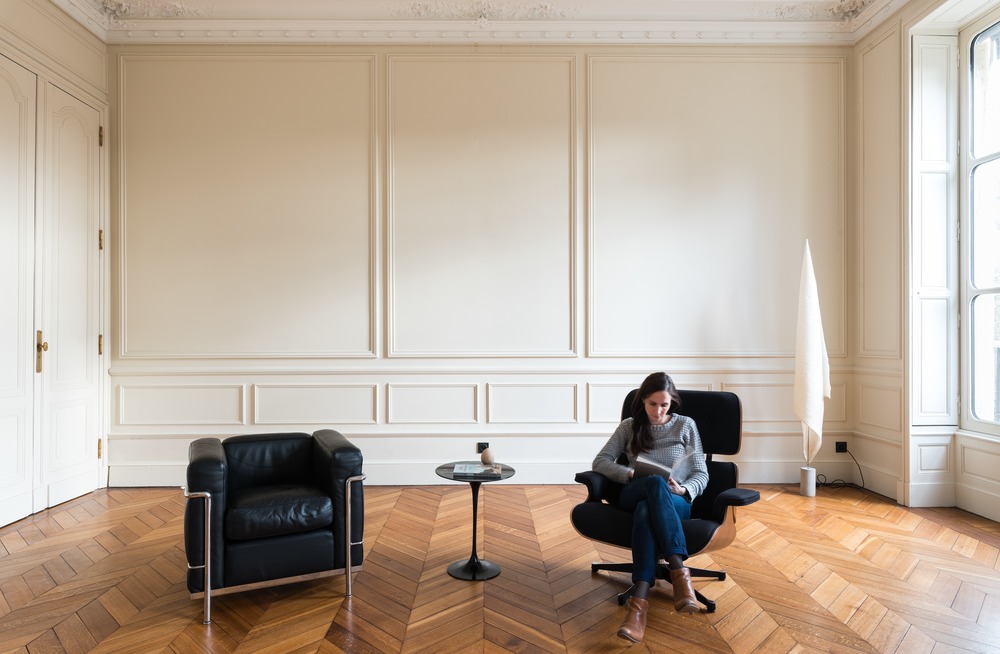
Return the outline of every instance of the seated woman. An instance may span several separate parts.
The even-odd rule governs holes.
[[[679,407],[679,396],[672,380],[666,373],[658,372],[648,376],[641,385],[632,406],[632,417],[623,420],[593,461],[593,469],[612,480],[625,484],[619,499],[619,507],[633,513],[632,549],[634,594],[628,600],[625,620],[617,632],[620,637],[637,643],[642,640],[646,622],[649,589],[655,584],[656,564],[661,557],[667,561],[673,586],[675,610],[681,613],[694,613],[700,610],[691,582],[689,570],[684,565],[688,553],[681,521],[691,517],[691,501],[704,490],[708,482],[708,473],[696,424],[689,418],[674,413]],[[683,459],[685,463],[677,473],[680,478],[655,476],[636,477],[634,466],[639,453],[655,462],[671,468]],[[617,463],[623,453],[629,465]]]

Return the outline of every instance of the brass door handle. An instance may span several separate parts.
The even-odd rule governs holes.
[[[49,345],[43,338],[43,334],[41,330],[36,330],[36,372],[42,372],[42,353],[49,350]]]

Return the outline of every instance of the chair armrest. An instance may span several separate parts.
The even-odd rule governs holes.
[[[576,473],[575,480],[579,483],[583,484],[587,487],[588,493],[587,502],[598,502],[605,501],[616,505],[622,488],[622,484],[611,480],[602,474],[592,470]]]
[[[314,480],[317,485],[330,495],[333,501],[334,519],[333,527],[335,548],[334,568],[349,567],[344,543],[346,534],[347,482],[352,479],[350,517],[351,546],[350,565],[359,566],[363,557],[362,538],[364,527],[364,505],[363,482],[363,459],[360,449],[339,432],[331,429],[314,431]]]
[[[187,489],[191,492],[211,492],[214,500],[218,496],[223,496],[225,492],[227,469],[226,455],[220,439],[216,438],[202,438],[192,442],[189,447],[189,463],[187,469]]]
[[[331,429],[319,430],[313,434],[315,446],[314,469],[316,484],[334,496],[338,489],[342,495],[344,484],[348,478],[358,476],[362,474],[363,457],[359,448],[354,445],[344,436],[339,432]]]
[[[724,516],[725,512],[728,507],[744,506],[752,504],[756,502],[760,499],[760,495],[758,491],[744,488],[730,488],[716,496],[713,507],[715,515],[720,516]]]
[[[224,567],[224,541],[223,524],[226,507],[227,460],[221,441],[217,438],[202,438],[192,442],[189,447],[189,461],[186,473],[186,492],[191,493],[209,493],[211,498],[210,535],[212,588],[224,587],[223,577]],[[205,529],[204,512],[206,501],[202,498],[195,497],[187,499],[184,518],[184,538],[187,561],[190,566],[204,566]],[[188,570],[188,587],[191,592],[200,592],[204,589],[203,570]]]

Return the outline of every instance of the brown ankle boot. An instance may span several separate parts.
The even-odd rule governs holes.
[[[627,605],[627,610],[625,618],[617,633],[619,637],[626,639],[634,643],[638,643],[643,639],[648,609],[648,600],[629,597]]]
[[[690,571],[686,567],[671,570],[670,575],[673,586],[675,611],[685,614],[690,614],[699,612],[701,607],[697,600],[695,593],[691,583]]]

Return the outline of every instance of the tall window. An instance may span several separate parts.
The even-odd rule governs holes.
[[[968,211],[962,238],[967,242],[963,315],[969,318],[963,329],[967,344],[965,362],[969,365],[965,375],[968,406],[966,414],[972,421],[1000,426],[1000,22],[975,35],[970,45],[969,116],[970,120],[966,153],[968,175],[967,202]]]

